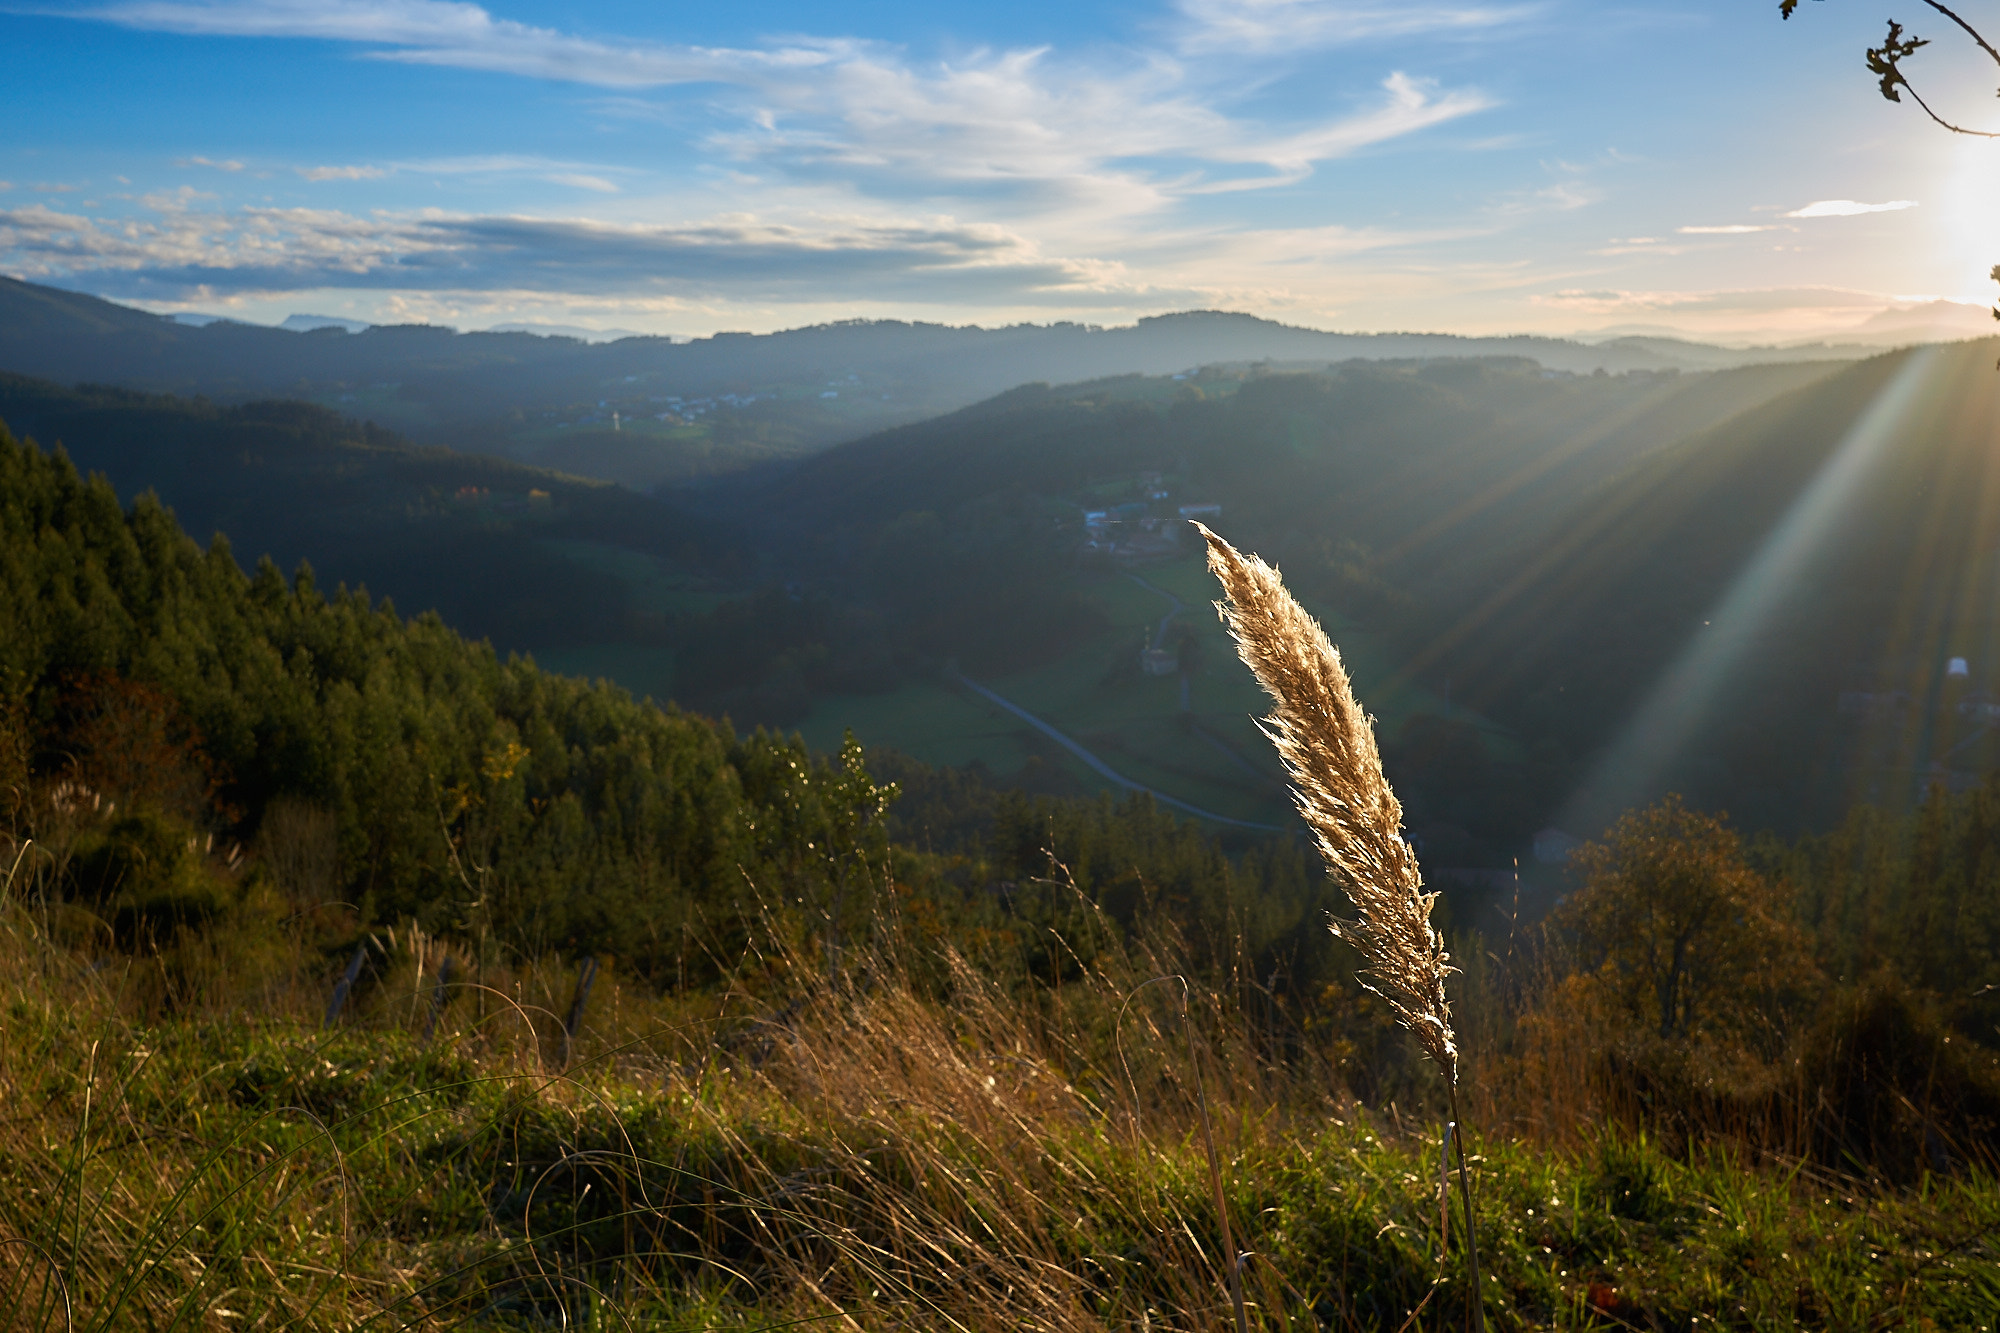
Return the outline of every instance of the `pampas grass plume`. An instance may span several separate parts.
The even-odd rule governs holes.
[[[1355,919],[1332,921],[1333,933],[1353,944],[1364,957],[1363,983],[1387,1003],[1445,1077],[1455,1135],[1461,1200],[1467,1221],[1466,1240],[1474,1327],[1484,1329],[1477,1245],[1458,1104],[1459,1061],[1445,981],[1454,970],[1442,940],[1429,921],[1437,895],[1425,892],[1414,852],[1401,836],[1402,809],[1384,775],[1371,719],[1360,709],[1340,655],[1321,627],[1285,589],[1277,570],[1255,555],[1244,555],[1203,525],[1195,524],[1208,546],[1208,563],[1227,595],[1216,606],[1244,661],[1276,705],[1260,725],[1275,746],[1292,779],[1294,800],[1324,859],[1356,906]]]
[[[1402,809],[1384,776],[1372,725],[1354,695],[1338,651],[1318,624],[1285,589],[1277,570],[1254,555],[1245,556],[1198,522],[1208,546],[1208,562],[1228,596],[1217,607],[1243,658],[1277,706],[1262,725],[1292,777],[1294,799],[1326,861],[1355,905],[1357,919],[1333,922],[1334,933],[1356,946],[1366,961],[1364,985],[1384,999],[1453,1086],[1458,1081],[1458,1055],[1444,983],[1452,969],[1448,953],[1429,919],[1437,894],[1424,892],[1416,857],[1401,835]]]

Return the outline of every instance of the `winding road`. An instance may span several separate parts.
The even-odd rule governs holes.
[[[1221,815],[1198,807],[1134,781],[1117,772],[1102,760],[1047,722],[983,685],[961,674],[955,674],[956,681],[974,693],[1020,719],[1058,744],[1097,774],[1121,789],[1148,794],[1158,803],[1207,820],[1230,826],[1264,832],[1287,832],[1285,828]]]

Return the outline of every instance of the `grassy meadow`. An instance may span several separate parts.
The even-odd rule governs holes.
[[[1015,993],[961,959],[912,968],[890,928],[838,986],[809,981],[816,964],[779,933],[764,941],[761,984],[670,999],[608,973],[589,991],[570,1041],[576,969],[501,961],[411,928],[376,933],[364,984],[328,1025],[326,973],[297,939],[184,938],[167,952],[109,962],[57,944],[55,915],[15,891],[0,921],[0,1085],[15,1113],[0,1126],[0,1295],[12,1329],[1077,1329],[1208,1330],[1228,1324],[1196,1091],[1206,1093],[1255,1329],[1457,1329],[1465,1320],[1461,1239],[1441,1232],[1437,1091],[1408,1074],[1398,1096],[1363,1105],[1349,1088],[1354,1041],[1274,1043],[1237,995],[1177,984],[1171,938],[1107,949],[1060,989]],[[1678,1146],[1591,1114],[1585,1068],[1501,1072],[1492,1050],[1475,1051],[1474,1171],[1488,1323],[1493,1328],[1990,1329],[2000,1302],[2000,1194],[1989,1161],[1895,1185],[1726,1135]]]

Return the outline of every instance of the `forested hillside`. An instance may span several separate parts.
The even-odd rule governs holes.
[[[1418,670],[1447,671],[1463,682],[1469,701],[1592,762],[1571,818],[1587,829],[1634,801],[1674,788],[1764,827],[1825,827],[1857,800],[1908,808],[1933,780],[1964,789],[1995,763],[1992,702],[2000,685],[2000,623],[1994,616],[1994,440],[2000,392],[1992,374],[1993,342],[1929,348],[1875,359],[1759,406],[1632,465],[1518,536],[1412,620],[1411,657]]]
[[[742,871],[792,865],[825,821],[861,817],[820,807],[815,791],[862,780],[771,739],[740,740],[710,721],[637,704],[620,690],[556,678],[465,639],[431,614],[407,622],[359,593],[327,594],[304,568],[289,582],[268,560],[246,576],[221,537],[203,552],[150,500],[124,511],[112,489],[9,439],[0,440],[0,657],[12,727],[28,747],[13,760],[27,771],[71,773],[67,795],[46,795],[41,823],[116,806],[118,819],[69,851],[98,869],[85,890],[127,915],[215,911],[228,892],[199,854],[175,851],[177,837],[284,837],[302,843],[284,854],[313,863],[323,893],[353,902],[361,921],[412,913],[445,921],[467,916],[517,942],[586,949],[616,943],[643,968],[679,958],[683,932],[697,919],[723,930],[738,911]],[[16,771],[6,788],[20,798],[26,773]]]
[[[305,566],[288,581],[268,559],[246,575],[222,536],[203,551],[148,497],[125,511],[109,484],[0,434],[0,717],[12,825],[59,855],[55,879],[129,940],[230,911],[251,887],[235,871],[243,847],[300,903],[342,904],[332,935],[411,916],[431,928],[476,932],[519,954],[614,952],[641,975],[687,981],[738,967],[747,923],[771,913],[814,919],[835,932],[868,920],[892,874],[950,921],[984,922],[1003,939],[1035,934],[1034,913],[1005,925],[990,886],[1047,877],[1051,849],[1067,859],[1078,886],[1132,922],[1148,902],[1204,939],[1231,940],[1302,975],[1324,975],[1331,948],[1313,927],[1328,898],[1296,844],[1226,851],[1143,802],[1030,806],[984,783],[954,784],[907,760],[895,766],[925,793],[896,830],[940,856],[891,863],[885,812],[895,789],[871,781],[857,745],[834,757],[812,755],[797,741],[641,702],[613,685],[561,678],[463,637],[431,613],[407,620],[359,592],[326,593]]]
[[[691,574],[724,569],[741,554],[718,527],[681,508],[610,485],[479,455],[418,446],[373,425],[299,402],[257,402],[227,408],[204,401],[97,387],[68,389],[43,381],[0,374],[0,419],[21,437],[64,448],[79,469],[112,477],[127,500],[150,490],[196,534],[226,533],[246,564],[268,556],[286,570],[308,559],[328,583],[363,587],[409,611],[436,610],[457,630],[516,649],[621,639],[658,643],[663,633],[657,613],[635,602],[627,588],[563,554],[577,543],[636,555]]]

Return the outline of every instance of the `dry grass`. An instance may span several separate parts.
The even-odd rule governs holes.
[[[43,901],[50,859],[17,850],[0,902],[0,1178],[0,1330],[474,1328],[573,1325],[623,1329],[1214,1330],[1231,1320],[1222,1215],[1245,1221],[1244,1321],[1259,1330],[1397,1330],[1463,1318],[1467,1252],[1441,1243],[1438,1144],[1396,1113],[1353,1106],[1332,1063],[1337,1034],[1277,1038],[1237,984],[1150,985],[1192,971],[1170,933],[1127,939],[1078,895],[1054,948],[1084,953],[1032,983],[923,948],[884,920],[827,985],[822,952],[796,919],[767,919],[728,989],[661,997],[606,970],[568,1052],[560,1030],[578,984],[572,963],[516,960],[406,926],[374,935],[362,980],[335,1030],[320,1023],[355,924],[332,909],[308,913],[246,876],[234,916],[133,953],[92,932],[62,931],[60,903]],[[1485,1312],[1502,1328],[1678,1325],[1726,1306],[1743,1327],[1785,1327],[1809,1307],[1826,1327],[1979,1326],[1980,1301],[2000,1294],[2000,1191],[1975,1170],[1911,1197],[1866,1193],[1823,1172],[1756,1172],[1713,1150],[1684,1159],[1552,1125],[1577,1151],[1479,1142],[1481,1234],[1490,1240]],[[1542,1046],[1547,1086],[1572,1082],[1589,1052]],[[1212,1120],[1223,1209],[1212,1192],[1203,1121]],[[456,977],[435,1007],[446,960]]]
[[[17,902],[0,915],[0,1101],[15,1111],[0,1124],[0,1306],[11,1329],[430,1329],[574,1325],[610,1329],[1214,1330],[1231,1318],[1176,988],[1143,983],[1180,968],[1171,938],[1105,947],[1056,986],[1015,989],[947,957],[941,990],[899,969],[894,937],[852,961],[838,992],[810,974],[818,951],[765,939],[756,988],[674,998],[600,981],[569,1069],[555,1069],[574,967],[485,964],[422,1038],[446,942],[398,929],[340,1030],[319,1031],[329,966],[293,989],[289,959],[263,955],[274,979],[233,1000],[220,980],[184,984],[169,1009],[110,955],[57,945]],[[2000,1224],[2000,1194],[1979,1179],[1857,1209],[1823,1179],[1755,1176],[1719,1158],[1684,1168],[1640,1146],[1573,1157],[1486,1142],[1480,1225],[1493,1244],[1492,1316],[1502,1326],[1586,1328],[1712,1311],[1725,1296],[1745,1327],[1785,1327],[1806,1287],[1837,1328],[1960,1319],[2000,1278],[1988,1238]],[[1343,1101],[1331,1070],[1308,1055],[1275,1060],[1226,990],[1191,987],[1192,1029],[1212,1102],[1229,1208],[1247,1221],[1246,1318],[1258,1329],[1399,1330],[1419,1306],[1425,1326],[1449,1327],[1463,1315],[1459,1256],[1439,1249],[1437,1147]],[[250,965],[218,938],[203,956],[223,970]],[[1786,1267],[1808,1235],[1814,1270]]]
[[[678,1311],[691,1328],[795,1319],[850,1327],[1206,1329],[1225,1308],[1225,1253],[1210,1200],[1187,1042],[1208,1071],[1223,1157],[1234,1160],[1334,1107],[1323,1077],[1302,1084],[1266,1062],[1244,1017],[1219,993],[1197,991],[1186,1022],[1177,995],[1142,983],[1180,966],[1170,940],[1105,949],[1062,987],[1022,996],[948,957],[944,1001],[913,984],[881,950],[836,990],[812,978],[813,952],[766,939],[759,990],[673,1000],[605,981],[594,995],[577,1061],[558,1068],[575,968],[455,961],[465,980],[424,1042],[447,943],[409,927],[375,937],[370,968],[340,1028],[317,1032],[329,978],[297,949],[232,954],[228,937],[180,939],[158,958],[131,960],[60,947],[18,902],[0,918],[0,1095],[35,1112],[0,1130],[0,1301],[36,1311],[27,1328],[436,1326],[567,1310]],[[440,1245],[409,1219],[450,1213],[469,1165],[512,1182]],[[1313,1320],[1267,1264],[1250,1272],[1249,1302],[1269,1328]],[[172,989],[134,981],[148,971],[179,976]]]

